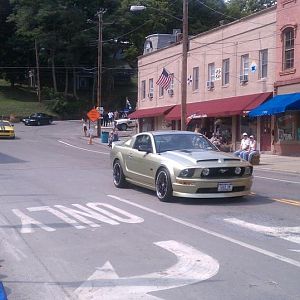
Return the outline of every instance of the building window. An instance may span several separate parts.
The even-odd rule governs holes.
[[[199,89],[199,67],[194,67],[193,70],[193,78],[192,85],[193,83],[192,90],[194,91]]]
[[[261,78],[265,78],[267,77],[268,65],[268,49],[263,49],[265,50],[260,50],[259,55],[259,77]]]
[[[146,97],[146,81],[144,80],[142,81],[141,82],[141,99],[145,99]]]
[[[164,94],[164,87],[160,85],[159,86],[159,97],[162,97]]]
[[[209,65],[208,63],[208,81],[211,82],[215,81],[215,65],[214,63],[210,63]]]
[[[294,45],[295,35],[294,28],[288,27],[290,28],[286,28],[283,32],[283,70],[285,70],[290,69],[294,67]]]
[[[153,78],[150,78],[149,81],[149,96],[148,94],[149,98],[153,98],[153,94],[154,90],[153,85]]]
[[[224,59],[222,65],[223,72],[222,73],[222,85],[226,85],[229,84],[229,72],[230,62],[229,57],[228,59]]]
[[[249,68],[249,54],[246,54],[241,56],[241,60],[240,77],[240,82],[243,83],[248,82]]]

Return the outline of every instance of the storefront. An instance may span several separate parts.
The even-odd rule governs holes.
[[[273,153],[281,155],[295,155],[300,154],[300,93],[295,93],[291,94],[286,94],[278,95],[274,97],[268,101],[250,112],[249,115],[252,117],[259,117],[260,122],[266,118],[271,118],[273,115],[273,125],[271,129],[271,133],[273,148]]]
[[[248,116],[248,112],[262,103],[271,97],[272,93],[266,93],[254,94],[213,100],[187,104],[187,121],[189,130],[193,130],[197,127],[200,127],[200,132],[204,134],[209,138],[211,137],[212,133],[217,133],[224,141],[224,142],[232,151],[238,148],[240,143],[242,133],[246,131],[249,135],[252,134],[258,138],[258,144],[260,144],[260,130],[256,119],[250,118]],[[165,116],[166,120],[175,121],[180,120],[181,106],[177,105]]]

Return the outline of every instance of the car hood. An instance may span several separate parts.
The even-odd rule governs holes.
[[[0,126],[0,130],[13,130],[15,129],[11,126],[7,125],[3,126]]]
[[[232,154],[217,151],[197,150],[178,150],[174,151],[169,151],[160,153],[161,156],[168,160],[175,161],[179,164],[186,166],[190,166],[202,164],[209,165],[222,163],[237,164],[239,165],[241,163],[241,159],[233,156]]]

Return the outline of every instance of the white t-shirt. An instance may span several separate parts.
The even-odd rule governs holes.
[[[241,150],[247,150],[249,147],[250,143],[250,139],[248,138],[244,139],[244,137],[241,141]]]

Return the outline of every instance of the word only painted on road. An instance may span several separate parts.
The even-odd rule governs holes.
[[[56,231],[56,228],[50,226],[43,223],[36,218],[38,212],[48,213],[56,217],[62,221],[77,229],[84,229],[88,227],[97,228],[101,226],[99,223],[103,223],[111,225],[120,225],[120,223],[128,223],[133,224],[138,223],[142,223],[144,219],[109,204],[97,202],[92,203],[87,203],[86,206],[78,204],[72,204],[73,208],[68,207],[61,205],[54,205],[54,207],[46,206],[32,207],[26,208],[29,212],[36,213],[34,214],[28,215],[18,209],[12,209],[13,213],[20,218],[21,224],[20,233],[33,233],[37,227],[38,227],[48,232]]]

